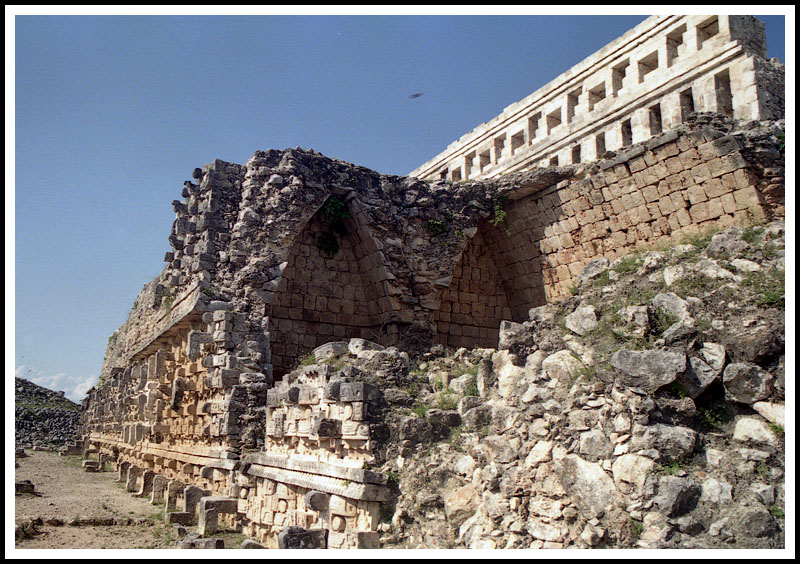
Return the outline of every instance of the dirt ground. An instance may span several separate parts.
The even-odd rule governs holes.
[[[79,456],[61,456],[55,453],[39,451],[26,451],[28,457],[15,459],[19,465],[15,472],[16,481],[29,480],[34,484],[36,495],[24,494],[15,496],[15,520],[17,524],[39,517],[43,520],[59,519],[65,523],[59,526],[45,524],[36,528],[42,533],[29,538],[18,539],[15,544],[16,549],[66,549],[70,548],[107,549],[174,548],[178,537],[172,527],[164,524],[163,505],[152,505],[147,498],[133,497],[121,483],[116,483],[117,474],[114,470],[98,473],[84,473]],[[83,521],[113,518],[118,522],[131,524],[98,525],[68,525],[76,518]],[[237,548],[244,536],[234,533],[224,533],[217,536],[224,538],[226,548]]]

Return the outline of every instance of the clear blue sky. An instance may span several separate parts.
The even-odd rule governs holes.
[[[405,174],[443,150],[449,143],[543,85],[640,22],[646,16],[511,16],[203,16],[16,16],[13,77],[6,76],[6,92],[16,96],[10,117],[15,118],[13,203],[6,182],[7,224],[14,223],[14,259],[5,272],[13,271],[14,295],[6,297],[6,319],[14,312],[14,372],[79,400],[99,376],[108,336],[123,323],[141,286],[160,273],[174,215],[170,202],[178,198],[193,169],[217,158],[243,164],[257,150],[300,146],[389,174]],[[784,16],[760,16],[767,24],[769,55],[784,59]],[[12,369],[7,338],[7,371]]]

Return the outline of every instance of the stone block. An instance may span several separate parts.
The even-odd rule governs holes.
[[[290,526],[281,531],[278,535],[278,549],[318,549],[327,548],[327,529],[307,529],[295,526]]]
[[[185,526],[191,525],[192,521],[194,517],[194,514],[189,512],[176,512],[167,512],[165,515],[165,521],[166,525],[177,524]]]

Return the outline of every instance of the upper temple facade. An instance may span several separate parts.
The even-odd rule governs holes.
[[[533,167],[566,165],[597,160],[605,153],[646,140],[683,122],[691,112],[717,112],[736,119],[749,120],[782,119],[784,111],[784,78],[780,62],[766,60],[765,24],[751,15],[691,15],[687,16],[652,16],[525,98],[508,106],[501,114],[464,135],[441,153],[409,174],[420,178],[456,181],[488,178]]]

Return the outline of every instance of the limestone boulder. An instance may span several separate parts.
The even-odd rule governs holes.
[[[735,425],[733,439],[739,441],[748,443],[752,442],[772,445],[777,446],[778,440],[775,434],[766,422],[759,417],[755,416],[746,416],[738,419]]]
[[[785,405],[764,401],[753,403],[751,407],[758,413],[768,421],[777,425],[785,426]]]
[[[658,482],[658,493],[653,501],[655,506],[664,514],[670,517],[678,517],[687,513],[695,508],[703,490],[692,479],[673,476],[661,476]]]
[[[726,399],[737,402],[751,404],[769,397],[771,390],[771,385],[774,378],[770,373],[765,371],[756,365],[748,363],[734,363],[727,366],[723,375],[723,383],[725,390]]]
[[[684,321],[688,320],[692,317],[690,311],[688,302],[671,292],[666,293],[660,293],[655,296],[651,302],[654,309],[661,309],[666,311],[678,318],[678,320]]]
[[[545,358],[542,363],[542,371],[550,379],[562,382],[568,382],[576,378],[586,366],[569,350],[561,350]]]
[[[599,464],[587,461],[575,454],[569,454],[562,457],[554,459],[554,470],[561,485],[571,500],[581,511],[587,519],[599,518],[612,508],[617,502],[618,494],[613,480]]]
[[[634,454],[624,454],[615,460],[612,467],[612,472],[614,480],[623,492],[628,485],[633,487],[637,491],[642,491],[646,480],[655,465],[652,459],[642,456]]]
[[[655,424],[643,428],[635,429],[631,448],[641,450],[654,449],[658,451],[660,460],[676,460],[688,457],[693,452],[697,437],[697,432],[689,428],[662,424]]]
[[[718,505],[722,505],[732,503],[733,499],[733,487],[730,483],[713,478],[709,478],[703,482],[700,501]]]
[[[647,394],[654,392],[658,389],[673,382],[679,374],[683,373],[686,368],[686,355],[680,352],[657,350],[638,351],[626,350],[621,350],[614,353],[611,358],[611,365],[618,371],[616,381],[618,385]]]
[[[581,336],[585,335],[595,329],[598,324],[598,317],[596,309],[591,305],[577,307],[572,313],[566,316],[565,321],[568,329]]]
[[[449,523],[454,527],[458,527],[476,512],[481,499],[479,493],[472,485],[468,484],[459,488],[445,488],[443,495],[444,509]]]

